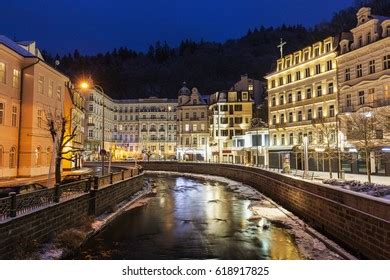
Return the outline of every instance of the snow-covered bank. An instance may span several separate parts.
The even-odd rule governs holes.
[[[303,258],[308,259],[353,259],[355,258],[339,246],[319,233],[315,230],[307,225],[295,215],[278,205],[273,201],[250,186],[224,177],[187,173],[155,171],[145,171],[146,174],[156,174],[180,176],[190,177],[207,180],[217,181],[223,184],[233,192],[235,192],[239,198],[251,201],[248,207],[253,215],[247,219],[266,230],[273,226],[285,229],[294,239],[299,251]]]

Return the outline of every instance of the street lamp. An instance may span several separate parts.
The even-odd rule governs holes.
[[[101,145],[101,149],[99,153],[101,157],[101,163],[102,175],[104,175],[104,158],[106,154],[106,150],[104,149],[105,143],[105,101],[104,103],[105,97],[105,93],[102,87],[98,85],[94,84],[91,85],[91,83],[87,81],[84,81],[80,83],[80,87],[82,90],[95,89],[99,90],[102,94],[102,134]]]

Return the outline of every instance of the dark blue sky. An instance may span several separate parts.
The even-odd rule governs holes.
[[[290,24],[302,24],[306,26],[311,26],[322,21],[330,19],[333,13],[352,4],[354,0],[137,0],[37,0],[33,1],[21,0],[17,1],[7,1],[1,5],[0,34],[6,35],[13,39],[22,40],[36,40],[41,49],[46,49],[53,53],[64,53],[78,49],[83,53],[91,54],[105,51],[122,46],[141,51],[147,50],[150,44],[158,40],[167,42],[172,46],[176,46],[182,39],[189,38],[196,40],[202,39],[216,41],[222,41],[232,38],[237,38],[245,34],[248,29],[262,25],[267,26],[278,26],[283,23]]]

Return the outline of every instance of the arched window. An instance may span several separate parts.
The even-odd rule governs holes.
[[[35,164],[37,167],[42,166],[42,150],[40,146],[38,146],[35,151]]]
[[[9,168],[12,169],[16,167],[16,149],[17,148],[13,147],[10,149],[9,156]]]
[[[51,147],[48,147],[46,151],[46,154],[47,166],[50,166],[52,157],[52,154]]]

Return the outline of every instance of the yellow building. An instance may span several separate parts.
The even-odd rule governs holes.
[[[12,177],[21,176],[25,177],[49,174],[51,161],[53,154],[53,142],[47,126],[47,118],[51,116],[62,116],[64,112],[64,97],[66,86],[70,81],[67,77],[46,63],[34,41],[16,43],[4,36],[0,36],[0,165],[0,177]]]
[[[357,13],[357,25],[349,32],[343,33],[339,45],[341,54],[337,57],[339,90],[339,97],[341,120],[345,115],[364,112],[368,110],[386,110],[388,115],[390,115],[390,18],[381,16],[371,15],[371,8],[363,7]],[[390,145],[390,136],[389,131],[385,129],[382,133],[378,133],[378,141],[377,152],[371,151],[371,171],[374,173],[390,175],[390,157],[389,153],[381,157],[377,156],[381,149],[387,149]],[[344,169],[356,173],[361,173],[366,171],[366,163],[363,153],[359,154],[354,153],[355,160],[351,161],[351,165],[344,165]],[[343,128],[344,135],[349,143],[343,143],[343,146],[354,148],[354,139],[349,138],[347,126],[344,123]],[[384,129],[377,127],[377,131]],[[383,146],[387,141],[388,145]]]
[[[323,171],[328,170],[327,163],[321,151],[328,140],[335,146],[336,142],[336,116],[338,112],[337,98],[336,55],[335,49],[337,45],[335,38],[329,37],[303,49],[284,56],[277,60],[277,69],[266,76],[268,85],[269,129],[270,138],[269,157],[269,164],[271,168],[282,168],[283,162],[289,161],[290,167],[302,169],[303,161],[301,150],[303,140],[306,136],[310,147],[313,152],[309,162],[310,169]],[[329,138],[325,136],[324,128],[330,128]],[[332,163],[336,166],[336,160]]]
[[[252,118],[253,105],[254,103],[248,91],[231,91],[227,92],[216,92],[210,96],[209,115],[210,146],[212,155],[212,161],[217,162],[234,162],[233,147],[233,136],[243,135],[246,130],[250,129]]]
[[[206,102],[202,97],[196,88],[194,88],[190,91],[184,83],[178,94],[178,104],[177,108],[178,122],[178,128],[177,132],[178,136],[177,147],[177,160],[202,161],[208,161],[208,138],[209,134],[208,129],[208,106]]]

